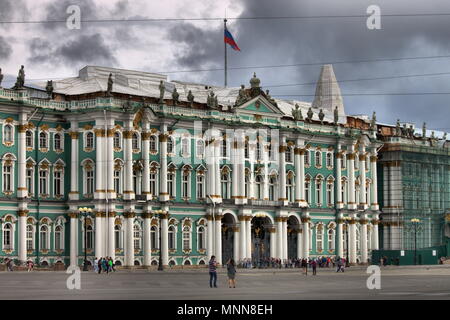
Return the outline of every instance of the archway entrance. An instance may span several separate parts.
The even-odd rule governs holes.
[[[270,238],[271,234],[268,230],[269,227],[271,227],[271,220],[267,217],[254,217],[251,221],[251,228],[252,250],[252,261],[255,266],[260,266],[264,260],[270,258]]]
[[[234,218],[232,214],[227,213],[223,215],[222,222],[222,265],[226,264],[230,258],[237,259],[234,256],[234,239],[235,235],[234,234],[233,227],[235,226],[235,222]]]
[[[288,254],[288,258],[290,259],[301,258],[297,256],[298,250],[298,237],[300,236],[298,232],[300,229],[300,223],[296,217],[294,216],[290,216],[287,222],[287,236]]]

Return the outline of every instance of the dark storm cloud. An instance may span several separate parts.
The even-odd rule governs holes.
[[[383,14],[410,13],[450,12],[450,2],[442,0],[435,0],[432,7],[420,2],[379,0],[375,3],[381,7],[382,19],[382,30],[367,30],[365,18],[252,20],[229,20],[229,27],[242,51],[237,53],[229,49],[229,66],[273,65],[295,63],[346,61],[385,58],[442,55],[450,55],[450,20],[446,17],[383,17]],[[376,109],[379,120],[392,123],[398,118],[405,121],[412,121],[419,125],[427,118],[430,127],[441,128],[450,127],[447,120],[449,113],[448,96],[431,95],[423,96],[403,96],[376,95],[355,97],[344,96],[346,111],[350,114],[369,114]],[[243,0],[242,17],[281,16],[351,15],[366,15],[366,8],[375,2],[369,0],[338,1],[288,0]],[[180,51],[176,57],[179,66],[195,68],[207,65],[223,65],[223,34],[219,26],[199,29],[191,23],[171,28],[170,40],[186,43],[186,50]],[[407,74],[429,73],[450,71],[450,59],[437,59],[371,63],[335,64],[334,69],[338,79],[354,79]],[[434,92],[450,92],[450,76],[409,78],[398,80],[344,82],[340,84],[343,93]],[[229,70],[230,84],[236,86],[250,79],[252,71],[256,71],[262,81],[262,85],[298,83],[316,81],[320,71],[320,66],[306,67],[245,70]],[[295,99],[311,101],[314,93],[314,85],[271,89],[273,95],[305,94]],[[205,75],[205,82],[222,83],[223,75],[219,72],[212,72]]]
[[[110,47],[105,42],[103,38],[100,34],[96,34],[92,35],[81,35],[75,39],[67,42],[56,48],[49,41],[36,38],[30,41],[31,59],[30,57],[29,62],[36,63],[70,65],[74,64],[78,65],[89,64],[99,64],[107,66],[114,66],[117,62]]]
[[[12,53],[12,48],[11,46],[4,37],[0,36],[0,62],[6,61],[11,55]]]

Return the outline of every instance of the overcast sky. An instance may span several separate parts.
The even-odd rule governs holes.
[[[381,8],[381,30],[368,30],[365,17],[342,18],[229,20],[228,27],[242,51],[236,52],[228,48],[229,67],[270,66],[290,64],[366,60],[408,57],[450,55],[450,16],[383,17],[383,14],[450,13],[450,2],[446,0],[432,0],[425,2],[413,0],[236,0],[221,1],[141,0],[0,0],[0,21],[22,21],[63,20],[68,17],[66,10],[71,5],[80,5],[83,20],[130,18],[198,18],[223,17],[226,9],[227,17],[366,15],[367,6],[375,4]],[[219,68],[223,68],[223,21],[161,21],[157,22],[118,22],[84,23],[80,30],[69,30],[64,23],[0,24],[0,67],[7,76],[2,86],[12,86],[20,65],[25,65],[27,79],[55,79],[77,75],[79,69],[86,65],[96,65],[155,72]],[[415,123],[419,128],[425,120],[429,129],[450,131],[450,95],[356,95],[362,93],[413,93],[450,92],[450,58],[337,64],[334,69],[338,80],[346,80],[437,73],[449,73],[442,75],[363,81],[340,82],[347,114],[371,114],[376,111],[380,122],[394,123],[398,119]],[[229,71],[229,86],[247,85],[255,70],[262,83],[275,96],[304,95],[292,98],[312,102],[315,87],[311,85],[275,87],[270,86],[316,82],[320,71],[319,65],[278,68],[250,68]],[[169,73],[170,80],[191,81],[223,85],[223,71],[208,72]]]

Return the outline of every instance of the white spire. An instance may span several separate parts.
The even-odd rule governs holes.
[[[316,88],[315,97],[312,106],[314,108],[326,110],[332,113],[337,105],[338,111],[339,116],[345,116],[343,101],[340,89],[334,73],[332,65],[322,65],[320,76]]]

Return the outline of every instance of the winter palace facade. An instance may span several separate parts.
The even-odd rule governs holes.
[[[12,89],[0,88],[1,177],[0,208],[0,258],[11,257],[20,261],[34,260],[42,265],[82,265],[86,252],[88,258],[109,256],[122,266],[149,266],[158,264],[160,249],[163,265],[197,265],[206,263],[212,254],[223,264],[228,259],[296,258],[324,256],[348,256],[351,263],[366,263],[370,257],[370,251],[378,248],[379,207],[377,197],[377,152],[382,145],[377,138],[376,120],[365,117],[350,117],[345,114],[341,93],[331,65],[322,66],[313,103],[275,99],[262,89],[260,81],[254,74],[249,85],[238,88],[215,87],[167,80],[166,76],[142,72],[99,67],[84,67],[77,77],[45,83],[19,85]]]

